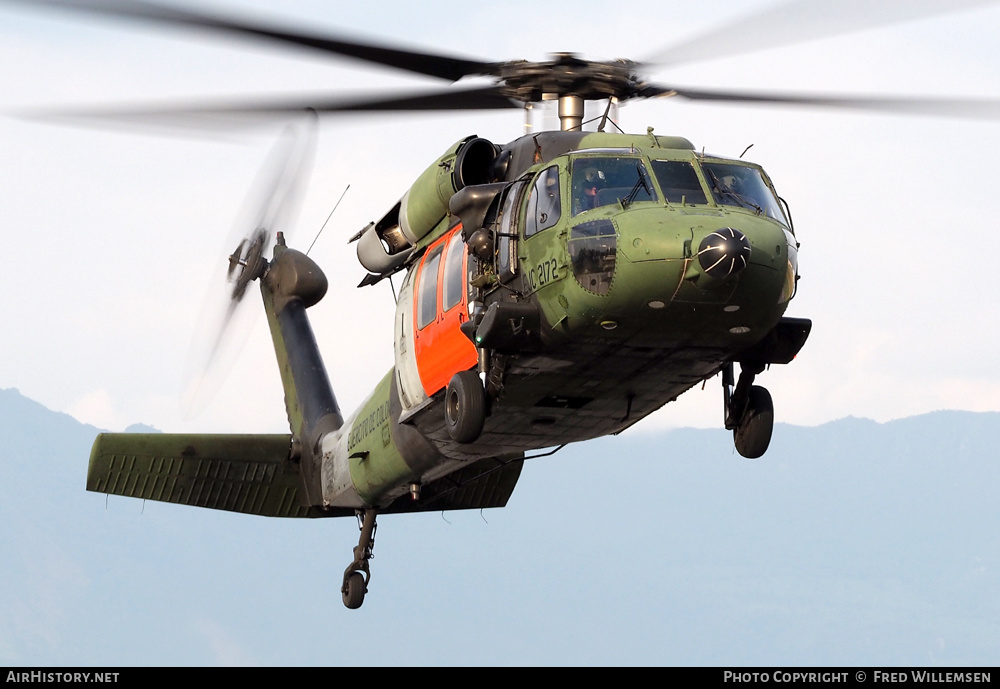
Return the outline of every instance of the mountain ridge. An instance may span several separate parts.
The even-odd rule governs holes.
[[[1000,429],[1000,413],[945,411],[883,423],[850,417],[811,428],[779,424],[767,455],[746,461],[733,452],[731,434],[721,429],[685,429],[598,439],[528,462],[506,509],[396,516],[381,518],[370,593],[361,611],[345,611],[339,601],[339,578],[358,536],[353,519],[283,521],[89,493],[84,489],[89,448],[98,430],[8,390],[0,390],[0,459],[7,475],[0,488],[0,577],[8,594],[0,599],[0,661],[10,665],[476,665],[991,665],[1000,657],[1000,541],[995,491],[1000,475],[992,447]]]

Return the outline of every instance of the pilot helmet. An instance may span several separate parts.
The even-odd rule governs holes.
[[[584,173],[584,187],[594,187],[603,188],[607,182],[603,170],[595,168],[587,168]]]

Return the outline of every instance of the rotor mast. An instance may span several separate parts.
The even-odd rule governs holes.
[[[562,131],[581,131],[585,112],[585,102],[612,98],[616,102],[632,98],[653,95],[639,80],[634,70],[636,64],[627,60],[601,62],[582,59],[571,53],[554,53],[551,60],[540,62],[514,61],[497,64],[491,74],[498,80],[497,91],[513,101],[523,103],[526,111],[531,103],[557,101],[557,113]]]
[[[560,122],[560,129],[563,131],[578,131],[582,130],[582,126],[584,113],[584,99],[576,95],[566,95],[560,97],[558,101],[558,115]]]

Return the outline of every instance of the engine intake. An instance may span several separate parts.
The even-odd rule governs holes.
[[[359,262],[370,272],[380,275],[398,268],[408,259],[411,249],[447,216],[450,198],[466,187],[492,183],[495,172],[494,162],[500,150],[490,141],[473,135],[460,140],[423,172],[395,206],[379,221],[370,225],[361,233],[358,249]]]

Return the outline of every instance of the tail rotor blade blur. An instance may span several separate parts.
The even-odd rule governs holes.
[[[288,235],[292,230],[305,191],[315,149],[316,117],[312,115],[304,121],[291,124],[283,131],[260,170],[221,254],[229,262],[212,275],[193,340],[188,361],[183,404],[185,415],[190,418],[203,411],[230,373],[257,320],[258,310],[246,306],[250,284],[266,270],[268,253],[278,231]]]

